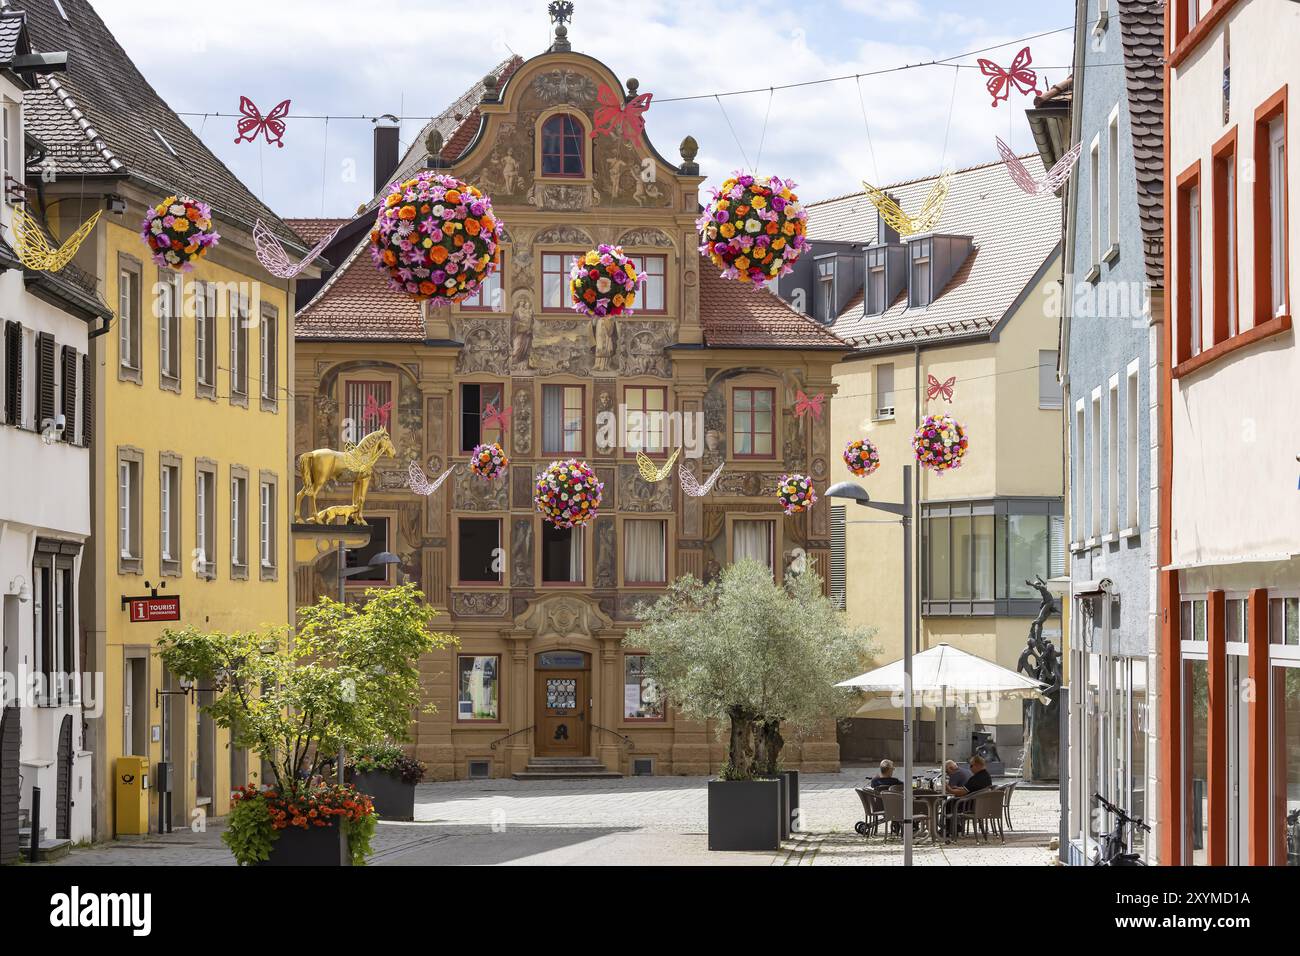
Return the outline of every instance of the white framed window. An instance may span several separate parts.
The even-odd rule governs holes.
[[[1113,376],[1109,383],[1109,413],[1107,443],[1108,467],[1109,476],[1107,484],[1107,530],[1109,534],[1117,537],[1119,530],[1119,490],[1123,479],[1122,464],[1120,453],[1120,394],[1118,376]]]
[[[271,568],[275,566],[275,485],[264,480],[260,485],[259,524],[259,546],[260,564],[262,568]]]
[[[2,107],[0,119],[0,163],[2,167],[0,171],[0,188],[3,192],[3,200],[6,205],[13,205],[10,192],[8,178],[13,175],[17,181],[25,178],[20,175],[14,175],[18,170],[11,156],[12,151],[11,132],[13,125],[13,118],[20,111],[17,104],[5,99]]]
[[[1270,272],[1273,316],[1286,315],[1288,308],[1286,297],[1286,254],[1288,238],[1286,234],[1286,149],[1282,115],[1271,120],[1268,129],[1269,210],[1270,250]]]
[[[1199,187],[1194,187],[1190,192],[1188,202],[1189,222],[1187,226],[1190,231],[1188,268],[1189,272],[1189,294],[1188,313],[1190,317],[1190,339],[1191,355],[1198,355],[1202,349],[1203,330],[1202,325],[1201,293],[1202,271],[1201,200]]]
[[[1088,497],[1086,477],[1089,472],[1088,465],[1088,446],[1086,430],[1085,404],[1083,399],[1077,399],[1075,407],[1072,462],[1074,470],[1072,492],[1073,505],[1072,510],[1073,540],[1081,543],[1086,536],[1085,530],[1088,526],[1086,510]]]
[[[178,380],[180,376],[180,332],[183,307],[183,279],[169,270],[160,270],[155,305],[157,311],[159,342],[159,362],[160,374],[164,379]]]
[[[247,478],[237,474],[231,476],[231,514],[230,533],[231,563],[237,568],[244,568],[247,563],[247,536],[246,519],[247,497]]]
[[[889,420],[895,418],[894,364],[889,363],[875,365],[875,420]]]
[[[882,260],[880,264],[871,266],[868,271],[867,314],[875,315],[883,313],[886,307],[885,298],[886,293],[885,274],[885,266]]]
[[[1063,389],[1057,378],[1057,368],[1059,357],[1057,350],[1039,350],[1038,378],[1039,392],[1039,409],[1059,409],[1063,407]]]
[[[1225,162],[1224,177],[1225,199],[1225,221],[1221,227],[1225,230],[1226,264],[1224,277],[1216,276],[1216,281],[1223,280],[1227,285],[1227,334],[1230,338],[1239,332],[1237,272],[1237,206],[1236,183],[1236,163],[1234,154]]]
[[[910,268],[909,273],[909,308],[923,308],[931,303],[933,296],[931,270],[930,242],[927,240],[909,243]]]
[[[1126,494],[1127,504],[1125,524],[1127,528],[1136,531],[1140,525],[1140,492],[1139,483],[1141,444],[1139,440],[1140,426],[1139,389],[1139,363],[1135,359],[1127,368],[1127,394],[1126,413],[1127,417],[1126,450]]]
[[[1120,173],[1119,156],[1120,148],[1119,125],[1119,108],[1117,104],[1110,113],[1107,132],[1107,210],[1106,214],[1108,250],[1117,250],[1119,243],[1119,195]]]
[[[216,559],[216,510],[217,480],[215,464],[207,463],[196,466],[196,508],[195,571],[202,578],[215,579]]]
[[[119,268],[118,287],[119,294],[118,313],[119,351],[119,363],[122,368],[138,373],[141,367],[140,344],[140,274],[135,268]]]
[[[261,312],[259,326],[260,395],[262,406],[269,410],[277,403],[278,383],[278,312],[270,306],[263,306]]]
[[[1091,405],[1090,516],[1090,538],[1100,539],[1102,531],[1102,508],[1101,489],[1104,475],[1102,447],[1102,402],[1101,391],[1099,387],[1092,392]]]
[[[175,532],[175,524],[178,507],[178,468],[171,465],[164,465],[160,473],[160,542],[162,559],[166,562],[174,560],[177,542]]]
[[[662,255],[632,255],[629,256],[641,279],[638,290],[636,307],[638,312],[664,312],[666,308],[666,257]]]
[[[1102,253],[1101,245],[1103,232],[1102,221],[1100,152],[1099,137],[1094,137],[1089,147],[1090,165],[1090,221],[1089,226],[1091,233],[1091,263],[1095,267],[1100,265]]]
[[[119,510],[119,553],[122,558],[134,559],[139,557],[139,542],[137,513],[139,498],[139,470],[137,462],[121,460],[119,466],[118,506]]]
[[[240,292],[232,291],[228,299],[230,330],[230,388],[232,400],[247,397],[248,353],[248,337],[246,328],[248,315],[248,301]]]

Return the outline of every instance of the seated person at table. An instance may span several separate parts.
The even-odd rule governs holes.
[[[971,773],[962,785],[954,786],[950,780],[948,791],[954,795],[947,802],[948,837],[955,837],[957,833],[957,810],[962,802],[962,798],[990,788],[992,784],[991,776],[988,772],[984,758],[975,754],[970,760]]]
[[[953,760],[949,760],[944,763],[947,776],[947,790],[948,794],[964,793],[966,784],[971,775],[970,771],[961,767]]]
[[[894,777],[895,766],[892,760],[886,758],[881,761],[879,774],[870,780],[870,785],[873,790],[887,789],[894,786],[902,787],[903,781]]]

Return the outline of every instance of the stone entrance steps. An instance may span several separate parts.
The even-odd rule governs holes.
[[[524,771],[512,774],[514,780],[573,780],[596,779],[621,779],[623,774],[609,770],[595,757],[531,757]]]

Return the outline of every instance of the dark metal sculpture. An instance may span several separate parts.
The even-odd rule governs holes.
[[[1041,603],[1039,612],[1031,624],[1026,646],[1019,658],[1016,670],[1045,685],[1044,698],[1027,700],[1024,705],[1024,748],[1022,764],[1022,777],[1027,780],[1051,780],[1057,778],[1059,770],[1059,694],[1062,684],[1062,664],[1059,652],[1052,641],[1043,635],[1043,626],[1048,618],[1060,612],[1041,575],[1025,583],[1039,592]]]

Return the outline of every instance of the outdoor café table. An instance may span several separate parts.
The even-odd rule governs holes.
[[[936,844],[938,832],[940,814],[944,804],[945,794],[923,790],[913,790],[914,799],[924,802],[928,818],[931,842]]]

